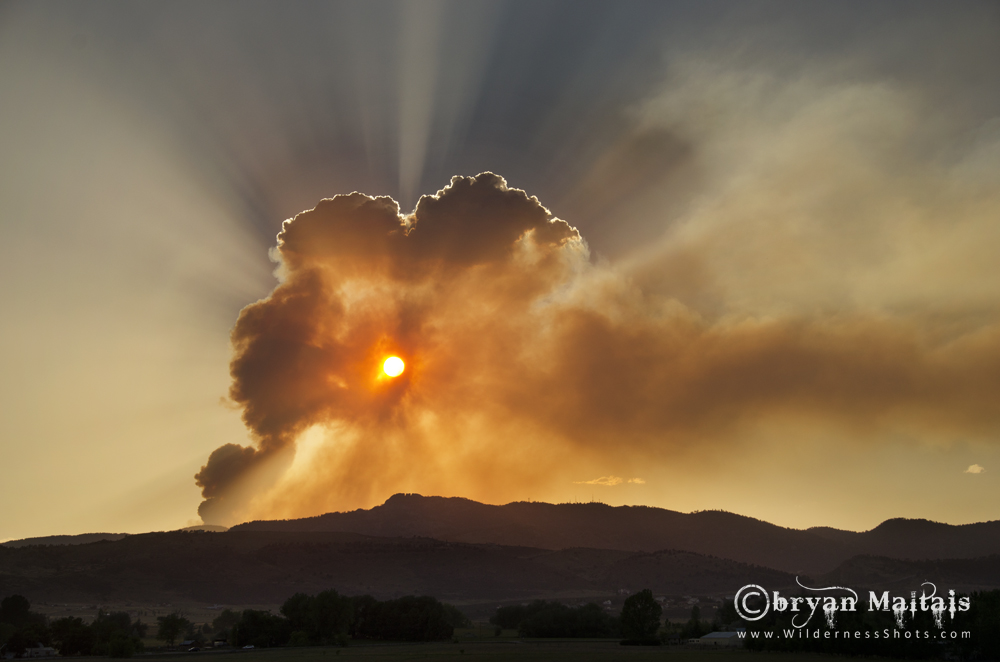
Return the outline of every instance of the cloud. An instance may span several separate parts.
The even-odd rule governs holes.
[[[661,241],[632,259],[633,274],[647,290],[678,298],[705,315],[827,315],[859,313],[924,319],[919,323],[953,326],[957,323],[996,321],[1000,288],[991,276],[992,257],[1000,238],[994,219],[1000,204],[997,169],[1000,164],[1000,122],[994,117],[970,124],[965,116],[935,122],[941,111],[927,89],[859,71],[845,75],[857,63],[837,61],[785,63],[786,73],[772,63],[722,66],[715,61],[688,57],[675,60],[666,91],[652,96],[636,111],[638,124],[648,131],[668,132],[692,147],[698,179],[685,206],[675,214]]]
[[[573,227],[495,174],[455,178],[439,193],[421,198],[412,214],[402,215],[394,200],[355,193],[333,197],[285,222],[277,240],[280,283],[268,297],[244,308],[232,333],[231,399],[241,407],[253,446],[226,445],[214,452],[196,478],[206,500],[199,511],[206,521],[226,523],[251,517],[294,517],[369,505],[396,491],[460,495],[492,502],[518,499],[539,486],[574,483],[571,476],[598,470],[613,458],[620,466],[651,469],[696,448],[702,454],[734,446],[749,431],[802,423],[867,444],[900,433],[923,437],[955,431],[986,436],[1000,425],[1000,319],[987,315],[976,323],[940,328],[921,315],[861,307],[771,306],[759,299],[760,315],[745,308],[750,300],[722,290],[728,308],[711,311],[700,297],[663,294],[691,263],[713,264],[718,246],[737,226],[726,221],[735,203],[716,206],[712,223],[698,216],[700,243],[676,238],[683,251],[659,258],[680,266],[651,285],[640,268],[623,269],[591,258],[585,241]],[[812,255],[810,247],[789,246],[785,256],[766,246],[767,228],[761,227],[750,237],[770,259],[796,262]],[[408,368],[399,378],[387,379],[379,368],[387,355],[402,356]],[[618,485],[622,477],[603,476],[574,484]]]
[[[598,485],[605,486],[615,486],[622,483],[623,479],[617,476],[604,476],[587,481],[574,481],[574,484]]]
[[[340,460],[358,463],[349,480],[360,482],[374,471],[371,455],[397,433],[417,438],[424,415],[476,412],[469,399],[491,392],[490,380],[509,379],[521,360],[518,344],[541,296],[551,296],[587,262],[586,247],[576,230],[495,174],[484,173],[476,177],[457,177],[437,195],[421,197],[413,213],[404,217],[393,200],[354,193],[323,200],[315,208],[286,221],[278,237],[281,283],[267,298],[244,308],[232,333],[233,348],[231,399],[240,406],[255,447],[223,446],[214,452],[196,478],[206,500],[199,511],[207,521],[232,521],[248,503],[230,496],[249,471],[283,450],[293,448],[297,438],[313,425],[341,426],[341,438],[364,437],[365,441],[348,444]],[[388,382],[377,368],[389,353],[403,356],[409,370]]]
[[[985,468],[977,464],[973,464],[968,467],[963,473],[975,474],[979,474],[985,472],[986,470]]]
[[[626,480],[617,476],[611,475],[609,476],[603,476],[587,481],[573,481],[573,484],[585,485],[615,486],[623,483],[634,484],[645,484],[645,480],[641,478],[633,478]]]

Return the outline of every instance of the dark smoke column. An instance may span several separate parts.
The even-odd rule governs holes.
[[[545,260],[569,242],[581,242],[578,231],[553,216],[539,202],[490,172],[473,177],[457,177],[437,195],[421,197],[413,214],[404,217],[393,199],[352,193],[322,200],[315,208],[285,222],[277,238],[284,279],[267,298],[243,308],[232,333],[231,399],[242,407],[242,417],[255,444],[249,448],[229,443],[215,450],[195,478],[204,498],[198,512],[206,523],[232,524],[252,495],[272,485],[291,458],[296,438],[312,425],[340,422],[372,429],[393,425],[395,412],[412,388],[410,371],[388,384],[374,383],[372,371],[386,352],[413,355],[428,351],[425,328],[439,302],[425,294],[417,304],[413,291],[435,291],[437,284],[459,283],[484,273],[496,281],[512,268],[514,247],[529,244],[537,262],[531,273],[538,289],[544,291],[553,270]],[[357,293],[370,290],[383,292],[360,306]]]

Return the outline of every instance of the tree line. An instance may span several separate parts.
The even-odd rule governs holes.
[[[620,619],[607,613],[599,606],[593,603],[574,608],[560,603],[537,600],[529,604],[501,607],[490,619],[490,623],[502,629],[516,629],[521,637],[592,638],[621,637],[621,626]]]
[[[660,628],[662,608],[655,600],[650,590],[646,589],[627,598],[619,616],[609,614],[594,602],[576,607],[570,607],[558,602],[536,600],[528,604],[499,607],[489,621],[499,629],[518,629],[519,636],[535,638],[624,638],[624,643],[647,644],[658,644],[657,634]]]
[[[210,624],[197,625],[178,612],[157,618],[156,637],[172,647],[183,638],[198,646],[208,639],[223,639],[234,646],[272,647],[322,645],[346,645],[349,640],[431,641],[451,639],[456,627],[471,627],[471,623],[457,608],[427,596],[412,596],[380,601],[368,595],[348,597],[330,589],[315,595],[298,593],[287,599],[276,614],[263,610],[224,611]],[[63,655],[104,655],[126,658],[143,651],[143,640],[149,627],[125,612],[107,613],[101,610],[91,624],[78,617],[65,617],[52,621],[30,610],[30,603],[21,595],[6,597],[0,604],[0,650],[20,656],[36,645],[54,646]],[[619,617],[610,614],[594,603],[575,608],[556,602],[536,601],[526,606],[501,607],[490,620],[499,628],[513,628],[526,637],[562,637],[625,638],[640,644],[654,641],[660,625],[661,608],[648,589],[628,598]]]
[[[157,618],[156,637],[172,647],[181,638],[199,646],[207,639],[223,639],[236,646],[266,647],[346,644],[349,639],[365,639],[403,641],[432,641],[452,638],[455,627],[472,626],[457,608],[427,596],[411,596],[382,601],[367,595],[351,597],[329,590],[316,595],[296,594],[284,602],[279,615],[260,610],[224,611],[210,624],[196,625],[178,612]],[[30,601],[20,595],[11,595],[0,601],[0,654],[13,653],[17,658],[38,645],[55,647],[61,655],[104,655],[114,657],[129,657],[144,650],[142,639],[149,627],[137,619],[133,621],[127,612],[107,613],[100,609],[92,622],[86,623],[80,617],[66,617],[51,621],[43,615],[30,611]]]
[[[231,629],[231,642],[237,646],[251,645],[258,647],[346,644],[349,639],[391,640],[396,641],[429,641],[449,639],[453,636],[454,628],[472,626],[467,618],[456,608],[428,596],[410,596],[382,601],[377,600],[371,596],[344,596],[331,589],[313,596],[301,593],[293,595],[280,607],[281,616],[262,611],[244,610]]]
[[[791,627],[786,614],[769,613],[763,620],[747,623],[738,618],[731,600],[723,603],[713,622],[702,621],[696,605],[687,623],[661,623],[662,609],[648,589],[628,597],[618,617],[592,603],[577,607],[541,600],[524,605],[500,607],[489,621],[499,629],[516,629],[522,637],[595,638],[623,638],[623,643],[650,644],[691,639],[718,629],[746,628],[745,644],[750,650],[777,650],[905,658],[1000,659],[1000,590],[972,593],[970,610],[946,621],[946,630],[971,633],[968,637],[943,640],[936,636],[885,637],[883,633],[896,631],[893,613],[866,610],[862,601],[857,612],[838,612],[836,627],[830,630],[824,622],[807,628],[813,636],[783,636]],[[278,614],[260,610],[222,611],[212,624],[196,625],[177,612],[158,618],[156,636],[171,646],[182,637],[199,644],[208,637],[227,640],[231,645],[262,647],[327,645],[346,645],[349,640],[433,641],[451,639],[455,628],[472,626],[459,609],[424,595],[380,601],[370,596],[344,596],[331,589],[315,595],[297,593],[285,601]],[[36,645],[53,646],[63,655],[101,655],[126,658],[142,651],[148,626],[125,612],[108,613],[100,610],[92,623],[75,616],[51,620],[31,610],[28,599],[14,594],[0,601],[0,655],[11,653],[19,657]],[[928,612],[918,612],[907,624],[907,631],[939,634]],[[842,632],[852,632],[851,638],[842,638]]]
[[[21,595],[11,595],[0,601],[0,650],[3,654],[12,653],[17,657],[23,656],[27,649],[39,646],[55,646],[62,655],[101,655],[113,657],[129,657],[143,650],[142,640],[148,627],[137,619],[134,623],[127,612],[106,613],[99,611],[94,621],[88,624],[78,617],[65,617],[50,622],[45,616],[31,611],[29,601]]]

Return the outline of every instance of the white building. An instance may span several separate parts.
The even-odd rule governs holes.
[[[713,632],[699,638],[689,639],[687,643],[702,646],[733,647],[738,647],[743,645],[743,630],[731,631]]]
[[[39,645],[39,646],[26,648],[24,655],[27,658],[50,657],[57,656],[58,652],[55,648]]]

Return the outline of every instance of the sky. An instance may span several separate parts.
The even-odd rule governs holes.
[[[866,530],[893,516],[959,523],[1000,519],[1000,280],[995,256],[1000,254],[1000,7],[994,2],[493,2],[421,0],[412,2],[0,2],[0,276],[0,540],[97,531],[136,532],[372,507],[397,492],[466,497],[493,504],[522,500],[650,505],[683,511],[722,509],[788,526]],[[407,369],[396,379],[379,372],[386,355],[403,357]]]

